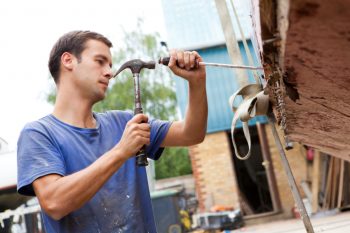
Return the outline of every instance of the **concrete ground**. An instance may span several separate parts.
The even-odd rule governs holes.
[[[301,219],[291,219],[289,220],[285,220],[250,226],[245,227],[232,231],[225,231],[232,233],[303,233],[307,232]],[[321,232],[332,233],[346,233],[350,232],[350,211],[334,214],[330,216],[314,216],[310,219],[315,233]]]

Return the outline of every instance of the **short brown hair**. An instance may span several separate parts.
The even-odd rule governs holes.
[[[59,79],[60,71],[61,55],[65,52],[71,53],[75,56],[80,60],[81,58],[81,54],[86,47],[86,42],[89,40],[97,40],[102,42],[110,48],[112,47],[112,43],[108,39],[102,35],[98,33],[89,31],[72,31],[65,34],[60,38],[58,40],[53,47],[50,53],[48,65],[51,74],[54,79],[55,83],[58,83]]]

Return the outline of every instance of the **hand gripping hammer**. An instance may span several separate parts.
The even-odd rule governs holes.
[[[131,71],[133,75],[134,81],[134,115],[138,114],[143,113],[141,102],[140,81],[139,82],[140,74],[140,73],[143,68],[154,69],[155,69],[155,65],[156,65],[154,61],[145,62],[139,59],[134,59],[124,63],[114,75],[113,77],[116,77],[119,73],[125,69],[129,68]],[[136,165],[139,166],[147,166],[148,164],[146,150],[146,146],[144,145],[136,155]]]

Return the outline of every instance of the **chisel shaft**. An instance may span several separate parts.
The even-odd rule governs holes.
[[[263,70],[263,67],[248,66],[242,65],[225,64],[219,63],[215,63],[201,62],[196,63],[200,66],[212,66],[228,68],[242,69],[257,70]],[[158,62],[160,64],[162,64],[167,66],[170,60],[170,57],[163,57],[165,58],[160,58]]]
[[[197,64],[204,66],[214,66],[218,67],[233,68],[241,69],[258,70],[263,70],[263,67],[256,67],[252,66],[238,65],[228,64],[216,63],[200,62]]]

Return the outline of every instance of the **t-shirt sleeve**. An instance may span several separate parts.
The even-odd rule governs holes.
[[[151,140],[150,144],[147,148],[148,157],[155,160],[159,159],[164,149],[165,148],[160,147],[160,146],[164,139],[171,125],[171,122],[167,121],[157,120],[153,119],[149,121],[149,123],[151,127]]]
[[[58,174],[64,176],[65,172],[64,160],[59,152],[59,149],[44,129],[37,129],[30,127],[25,127],[22,131],[19,138],[17,146],[17,169],[18,176],[17,189],[20,194],[31,196],[35,195],[32,184],[37,178],[50,174]]]

